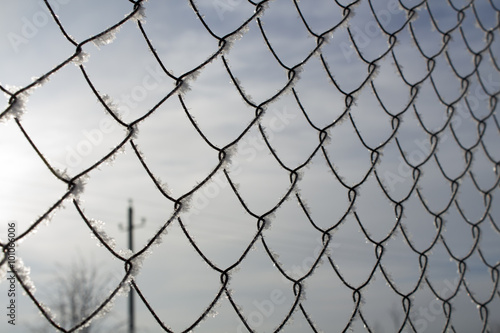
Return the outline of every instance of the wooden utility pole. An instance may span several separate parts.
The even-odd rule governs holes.
[[[128,231],[128,246],[132,253],[134,252],[133,243],[133,230],[138,227],[142,227],[145,223],[145,219],[142,219],[140,225],[136,226],[133,223],[133,208],[132,201],[130,198],[129,202],[128,213],[128,227],[123,227],[122,224],[119,225],[120,229]],[[131,285],[129,293],[129,322],[128,329],[129,327],[128,333],[135,333],[135,322],[134,295],[134,291]]]

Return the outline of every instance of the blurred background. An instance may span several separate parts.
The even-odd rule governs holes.
[[[377,332],[500,331],[500,296],[498,266],[500,261],[499,196],[500,127],[498,120],[498,95],[500,90],[499,1],[483,1],[256,1],[230,0],[166,1],[29,0],[20,2],[0,1],[0,89],[0,220],[0,243],[7,247],[8,223],[16,222],[16,255],[30,271],[22,281],[35,288],[32,299],[16,284],[16,327],[0,320],[1,331],[56,332],[36,306],[49,306],[58,324],[68,330],[92,315],[131,274],[146,303],[135,293],[135,332],[187,331],[208,332]],[[129,332],[129,295],[125,287],[92,321],[86,332]],[[9,305],[7,276],[0,283],[1,307]],[[133,270],[128,267],[130,223],[133,227]]]

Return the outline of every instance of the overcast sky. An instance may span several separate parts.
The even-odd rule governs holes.
[[[418,250],[428,256],[426,275],[435,293],[447,298],[456,291],[459,260],[467,264],[465,279],[478,302],[488,302],[491,327],[500,325],[491,318],[500,311],[498,276],[487,269],[500,263],[498,172],[494,166],[500,159],[496,96],[500,90],[499,1],[433,1],[426,5],[416,1],[358,1],[297,1],[307,26],[303,22],[292,0],[270,0],[258,17],[275,56],[267,46],[256,18],[243,25],[259,7],[242,0],[206,0],[194,2],[204,21],[200,20],[188,1],[150,1],[143,3],[145,17],[137,16],[101,38],[93,38],[133,12],[131,1],[49,0],[69,38],[65,37],[41,1],[0,1],[0,86],[11,95],[62,64],[43,84],[30,90],[19,116],[20,124],[54,170],[67,179],[82,173],[83,192],[76,197],[87,218],[104,223],[103,231],[115,242],[114,252],[124,254],[128,247],[125,226],[129,201],[133,201],[135,224],[146,221],[134,234],[136,253],[168,222],[161,244],[152,246],[135,281],[158,316],[173,332],[184,332],[198,319],[222,288],[220,272],[240,262],[230,273],[231,296],[255,332],[274,331],[295,305],[294,284],[285,278],[268,255],[262,240],[291,280],[304,277],[323,251],[322,230],[332,237],[314,272],[303,282],[307,295],[300,303],[318,330],[327,332],[344,330],[355,308],[353,294],[329,263],[328,254],[347,284],[357,289],[371,277],[369,285],[362,288],[362,313],[372,330],[390,332],[405,319],[401,296],[392,290],[379,268],[371,275],[377,262],[375,244],[384,240],[383,267],[400,293],[409,294],[417,286],[421,273]],[[68,185],[53,175],[31,146],[8,109],[10,95],[2,93],[0,129],[0,239],[5,243],[7,222],[16,221],[18,236],[68,193]],[[97,242],[80,216],[70,196],[42,223],[19,242],[16,254],[30,269],[38,301],[49,304],[56,274],[80,257],[95,264],[103,276],[109,274],[109,289],[116,287],[124,275],[123,263]],[[426,282],[413,296],[411,318],[418,331],[440,331],[445,324],[443,311]],[[224,294],[212,312],[196,329],[200,332],[248,332]],[[467,331],[480,331],[481,321],[477,308],[462,286],[453,300],[452,324]],[[28,297],[18,296],[18,332],[25,332],[27,323],[43,322]],[[161,328],[136,296],[138,332],[161,332]],[[313,332],[298,305],[286,327],[287,332]],[[117,122],[94,94],[77,62],[68,60],[75,55],[76,45],[94,37],[82,46],[83,69]],[[107,324],[126,321],[126,294],[118,297]],[[158,189],[134,152],[126,125],[139,120],[133,142],[164,193]],[[242,261],[238,262],[259,230],[258,215],[270,224]],[[163,71],[138,26],[138,19],[168,74]],[[176,79],[204,64],[177,90]],[[356,332],[366,332],[358,313],[351,327]],[[85,172],[117,147],[122,148],[93,170]],[[399,218],[399,224],[411,238],[410,246],[399,227],[387,240]],[[1,283],[1,301],[8,303],[6,283]],[[219,150],[226,148],[228,158],[219,166]],[[259,127],[263,129],[276,157],[267,148]],[[181,197],[184,210],[177,214],[174,202]],[[229,35],[223,54],[218,52],[223,38]],[[187,237],[176,218],[184,220]],[[315,35],[325,39],[320,49]],[[1,328],[11,330],[4,317]],[[193,240],[205,259],[191,246]],[[393,202],[402,201],[403,213]],[[321,142],[323,128],[329,139]],[[298,204],[299,195],[308,213]],[[202,182],[204,186],[186,196]],[[295,168],[301,177],[295,182]]]

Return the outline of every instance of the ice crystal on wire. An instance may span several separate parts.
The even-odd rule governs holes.
[[[178,93],[181,95],[185,95],[189,90],[190,92],[191,88],[187,79],[183,79],[178,87]]]
[[[130,285],[131,279],[130,275],[129,278],[124,281],[120,284],[120,289],[118,290],[116,295],[119,296],[123,295],[127,295],[130,291],[131,286]]]
[[[22,93],[16,96],[14,101],[10,106],[10,112],[9,112],[12,116],[16,118],[20,118],[24,113],[26,110],[26,103],[28,98],[27,94]]]
[[[45,304],[41,302],[39,303],[41,308],[45,313],[45,315],[49,318],[54,321],[56,321],[56,316],[49,307]]]
[[[208,316],[214,318],[219,314],[219,312],[213,308],[208,312]]]
[[[126,250],[120,249],[118,252],[118,254],[122,257],[126,259],[130,258],[133,254],[133,252],[129,249],[124,249]]]
[[[370,76],[370,80],[374,80],[381,72],[381,66],[376,64],[372,65],[374,66],[373,71],[372,71]],[[374,93],[373,89],[371,92]],[[359,94],[361,94],[360,92]]]
[[[220,298],[209,310],[208,307],[205,311],[206,313],[206,317],[205,315],[204,320],[208,318],[209,317],[214,318],[220,313],[216,310],[221,307],[221,305]]]
[[[186,197],[184,197],[180,203],[180,207],[178,210],[177,214],[186,213],[187,213],[190,211],[191,207],[191,203],[193,199],[193,197],[194,196],[190,195]]]
[[[272,250],[270,250],[270,254],[274,260],[272,264],[274,268],[275,267],[280,267],[280,268],[284,266],[280,260],[279,261],[280,255],[278,253]]]
[[[101,240],[105,243],[111,248],[113,249],[115,246],[115,240],[107,234],[104,228],[105,223],[103,221],[90,219],[89,222],[93,230],[92,235],[93,238],[97,238],[94,232],[97,233]],[[98,246],[102,246],[102,245],[101,241],[98,241]]]
[[[167,183],[162,180],[161,178],[157,177],[155,177],[155,180],[156,182],[163,192],[170,196],[172,196],[171,190],[170,189]]]
[[[236,273],[240,271],[241,270],[241,266],[239,265],[236,266],[229,271],[228,270],[228,275],[231,275]],[[228,290],[231,295],[232,291],[233,290]]]
[[[97,319],[102,318],[111,311],[114,305],[115,297],[114,297],[112,298],[111,298],[97,314],[90,320],[85,324],[85,327],[91,326],[90,325],[92,321]]]
[[[267,1],[265,2],[260,4],[260,10],[257,14],[255,18],[257,19],[258,18],[262,17],[265,11],[269,8],[269,3],[272,1]]]
[[[178,92],[180,95],[184,95],[189,91],[191,90],[190,82],[194,82],[196,80],[200,73],[199,71],[195,71],[191,73],[190,73],[181,79],[181,81],[179,85],[178,86]]]
[[[153,252],[148,248],[141,254],[135,257],[132,261],[132,268],[130,272],[131,273],[131,277],[134,277],[138,275],[139,274],[142,267],[144,260]]]
[[[35,83],[32,89],[41,87],[43,85],[47,83],[50,79],[50,78],[47,74],[46,76],[38,77],[33,77],[31,78],[33,83]]]
[[[235,77],[233,79],[233,83],[238,87],[241,92],[242,96],[242,98],[246,99],[245,102],[246,104],[248,100],[251,104],[256,104],[252,99],[252,97],[248,94],[246,93],[244,88],[239,79]]]
[[[77,179],[73,180],[71,191],[73,197],[76,201],[80,201],[79,200],[80,195],[84,192],[84,188],[88,177],[85,174]]]
[[[293,74],[294,72],[293,81],[293,85],[298,81],[300,80],[300,77],[303,70],[303,68],[302,66],[298,66],[292,69]]]
[[[15,92],[20,90],[20,87],[11,86],[7,86],[6,89],[10,92],[14,91],[11,95],[7,94],[8,98],[11,100],[9,105],[7,109],[8,111],[7,115],[7,119],[12,118],[19,118],[23,115],[26,110],[26,106],[28,99],[30,91],[26,90],[15,95]]]
[[[265,216],[263,220],[263,230],[268,230],[270,229],[272,225],[272,221],[275,219],[276,215],[275,211],[266,215]]]
[[[112,154],[106,159],[105,164],[110,166],[113,165],[114,162],[118,155],[119,156],[121,154],[126,154],[126,145],[123,145],[119,148]]]
[[[119,113],[118,105],[117,105],[109,95],[105,94],[104,93],[101,97],[104,103],[109,109],[111,111],[116,115],[120,114]]]
[[[321,142],[323,146],[327,146],[331,144],[332,139],[331,138],[330,131],[326,131],[324,136],[322,136],[320,140],[322,139],[322,142]]]
[[[131,132],[130,140],[134,140],[138,138],[139,132],[139,128],[137,124],[135,124],[131,127],[129,127]]]
[[[160,246],[163,240],[163,237],[167,235],[168,233],[168,228],[163,225],[156,231],[154,239],[153,242],[153,244],[157,246]]]
[[[88,61],[88,60],[90,56],[89,54],[83,51],[80,51],[78,54],[73,57],[72,62],[77,66],[79,66]]]
[[[237,156],[237,152],[238,150],[237,145],[232,145],[228,147],[227,147],[224,149],[225,155],[223,163],[223,168],[225,168],[231,165],[233,160],[234,156]]]
[[[301,291],[299,298],[300,303],[301,302],[305,302],[307,299],[306,290],[306,286],[304,282],[302,282],[301,285],[302,286]]]
[[[319,48],[315,49],[315,51],[313,53],[313,57],[320,58],[322,54],[322,50],[320,46]],[[328,39],[326,37],[324,42],[326,45]]]
[[[138,22],[145,23],[146,21],[146,12],[144,6],[140,5],[139,6],[139,7],[134,14],[133,14],[131,18],[134,22]]]
[[[34,294],[36,290],[35,286],[33,282],[30,277],[30,268],[25,266],[23,261],[19,258],[17,258],[14,264],[14,270],[15,270],[20,281],[31,294]]]
[[[233,46],[236,41],[241,40],[244,35],[249,31],[249,27],[248,24],[243,27],[224,39],[225,42],[224,47],[222,51],[226,54],[228,54],[230,50]]]
[[[116,33],[120,30],[120,27],[116,27],[112,29],[101,34],[96,36],[92,41],[97,48],[101,46],[107,45],[113,42],[116,37]]]

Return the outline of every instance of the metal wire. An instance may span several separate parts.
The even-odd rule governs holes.
[[[13,118],[23,136],[51,173],[67,187],[67,191],[21,234],[14,239],[15,244],[24,239],[66,201],[71,200],[83,223],[87,225],[109,253],[124,264],[125,272],[121,282],[95,311],[74,327],[62,327],[49,314],[27,285],[17,270],[13,270],[27,294],[52,326],[62,332],[73,332],[83,327],[99,314],[124,286],[130,284],[158,324],[165,332],[173,332],[144,294],[134,277],[138,260],[153,250],[153,246],[172,225],[178,224],[189,242],[203,261],[220,276],[220,287],[210,304],[183,332],[197,328],[222,298],[226,298],[248,332],[259,332],[250,323],[229,288],[232,272],[244,262],[253,247],[261,246],[276,269],[291,285],[295,298],[289,310],[273,332],[280,332],[296,314],[303,315],[311,332],[320,332],[310,313],[310,305],[303,301],[304,286],[322,262],[330,266],[332,272],[352,294],[353,311],[342,330],[353,329],[355,320],[360,319],[369,333],[377,330],[365,317],[362,298],[377,272],[382,274],[388,286],[401,301],[404,317],[396,331],[420,332],[413,313],[417,311],[414,300],[423,285],[427,285],[443,310],[446,322],[441,331],[458,331],[452,305],[461,287],[465,288],[470,299],[477,307],[482,325],[477,331],[492,332],[493,303],[500,301],[498,262],[492,263],[485,258],[481,244],[481,226],[488,224],[500,234],[500,227],[492,207],[493,197],[498,194],[500,160],[492,149],[499,144],[500,125],[497,117],[499,86],[486,85],[487,76],[480,68],[487,61],[497,78],[500,72],[497,42],[500,24],[500,7],[492,0],[487,0],[496,18],[494,26],[488,27],[482,20],[477,1],[472,0],[460,6],[451,0],[447,0],[448,9],[456,15],[456,24],[446,29],[439,22],[435,3],[424,0],[411,6],[409,1],[398,0],[399,9],[406,19],[397,26],[386,24],[371,0],[335,1],[343,17],[325,31],[318,31],[303,10],[315,3],[292,1],[300,21],[316,44],[301,61],[289,65],[266,32],[266,8],[275,5],[272,1],[247,2],[256,9],[241,25],[226,35],[220,37],[207,21],[197,3],[189,0],[192,9],[218,48],[203,61],[177,76],[154,47],[157,41],[149,37],[147,26],[136,16],[147,7],[143,0],[131,1],[130,14],[95,36],[79,41],[70,36],[48,0],[43,1],[64,38],[74,47],[74,52],[58,65],[30,84],[15,90],[0,85],[1,90],[9,96],[8,106],[0,113],[0,119],[7,121]],[[124,121],[98,89],[84,62],[78,66],[82,76],[98,101],[117,124],[127,132],[125,138],[88,168],[72,176],[63,173],[51,164],[15,112],[25,93],[52,77],[81,56],[84,46],[133,21],[145,42],[141,47],[146,47],[165,75],[176,82],[174,89],[164,92],[163,96],[155,105],[131,122]],[[84,178],[112,158],[127,144],[134,150],[135,156],[162,196],[174,204],[174,212],[145,246],[128,257],[111,247],[87,217],[78,199],[73,197]],[[137,131],[138,125],[155,114],[166,101],[175,99],[179,102],[194,129],[218,158],[218,163],[204,179],[191,189],[179,196],[169,194],[141,152]],[[238,259],[227,267],[220,267],[197,244],[183,218],[189,199],[221,171],[244,211],[256,222],[255,233]],[[214,143],[199,125],[189,108],[189,96],[182,93],[187,83],[214,61],[219,61],[246,105],[255,112],[252,118],[235,139],[221,145]],[[267,149],[289,179],[289,188],[265,213],[257,213],[246,201],[227,166],[235,149],[253,130],[257,130]],[[322,241],[321,248],[310,269],[300,277],[293,277],[280,262],[265,234],[273,214],[281,208],[286,200],[295,200]],[[240,82],[231,68],[231,51],[228,46],[254,22],[258,28],[263,42],[276,62],[287,74],[286,82],[267,99],[254,102],[245,91],[245,81]],[[290,166],[270,139],[263,121],[267,107],[290,91],[311,130],[317,132],[317,143],[300,165]],[[327,228],[317,222],[299,190],[302,172],[312,164],[313,159],[322,159],[329,167],[332,179],[345,189],[348,204],[344,213]],[[357,223],[367,242],[373,246],[376,259],[363,283],[355,284],[344,276],[331,250],[333,235],[347,221]],[[323,71],[345,102],[342,112],[327,125],[316,124],[301,96],[308,94],[298,88],[299,75],[313,59],[319,59]],[[343,178],[329,148],[333,143],[328,139],[340,127],[343,120],[347,120],[359,142],[369,154],[370,166],[354,183]],[[381,192],[393,204],[395,224],[385,237],[378,239],[369,233],[366,218],[355,209],[360,203],[360,192],[370,178],[374,178]],[[418,283],[409,291],[403,291],[391,277],[383,261],[387,243],[399,233],[407,245],[418,257],[419,265]],[[360,85],[348,90],[335,73],[326,46],[334,34],[346,27],[349,38],[350,56],[367,68],[365,76],[353,80]],[[429,259],[437,244],[443,244],[451,261],[457,265],[460,276],[455,290],[444,298],[428,275]],[[366,128],[359,125],[361,121],[356,104],[361,93],[367,91],[373,93],[391,128],[377,145],[367,138]],[[405,211],[414,196],[434,219],[435,237],[426,249],[416,247],[404,222]],[[381,164],[390,145],[396,145],[404,167],[409,169],[411,186],[405,195],[397,196],[390,190]],[[444,217],[455,207],[470,229],[473,246],[465,256],[456,256],[444,234]],[[373,57],[356,32],[353,17],[360,5],[367,5],[376,28],[381,30],[378,38],[386,41],[386,48]],[[387,88],[377,84],[376,76],[386,61],[392,61],[410,100],[398,109],[386,104]],[[429,140],[429,150],[423,159],[416,161],[405,151],[402,133],[403,119],[414,115]],[[470,256],[478,254],[489,273],[493,292],[487,300],[480,300],[471,293],[465,274]],[[437,165],[434,171],[439,173],[448,185],[451,194],[443,209],[437,210],[428,201],[422,184],[423,170],[430,165]],[[469,220],[458,197],[462,182],[469,177],[484,202],[484,213],[477,220]],[[446,112],[444,122],[431,129],[425,118],[426,111],[416,102],[428,97],[422,92],[425,85],[430,86]],[[449,175],[437,150],[448,140],[453,140],[462,152],[466,167],[457,175]],[[404,59],[398,53],[398,42],[406,46],[405,32],[411,38],[409,42],[418,50],[418,56],[426,65],[426,69],[416,81],[403,66]],[[417,17],[427,15],[441,41],[437,51],[429,52],[426,41],[418,34]],[[444,59],[462,88],[452,99],[442,90],[438,82],[442,74],[437,63]],[[497,178],[486,188],[481,186],[474,171],[474,158],[479,152],[485,155]],[[466,113],[477,130],[475,143],[469,144],[462,143],[456,123],[461,116],[459,112],[460,102],[466,105]],[[461,37],[474,67],[467,73],[453,61],[449,44]],[[480,50],[467,34],[466,18],[474,20],[484,40]],[[479,111],[470,104],[473,80],[477,80],[486,106]],[[2,243],[3,252],[7,254],[9,243]],[[324,114],[328,113],[331,106],[324,104]],[[1,265],[7,265],[7,256],[3,256]],[[371,212],[373,218],[380,213],[376,210]]]

